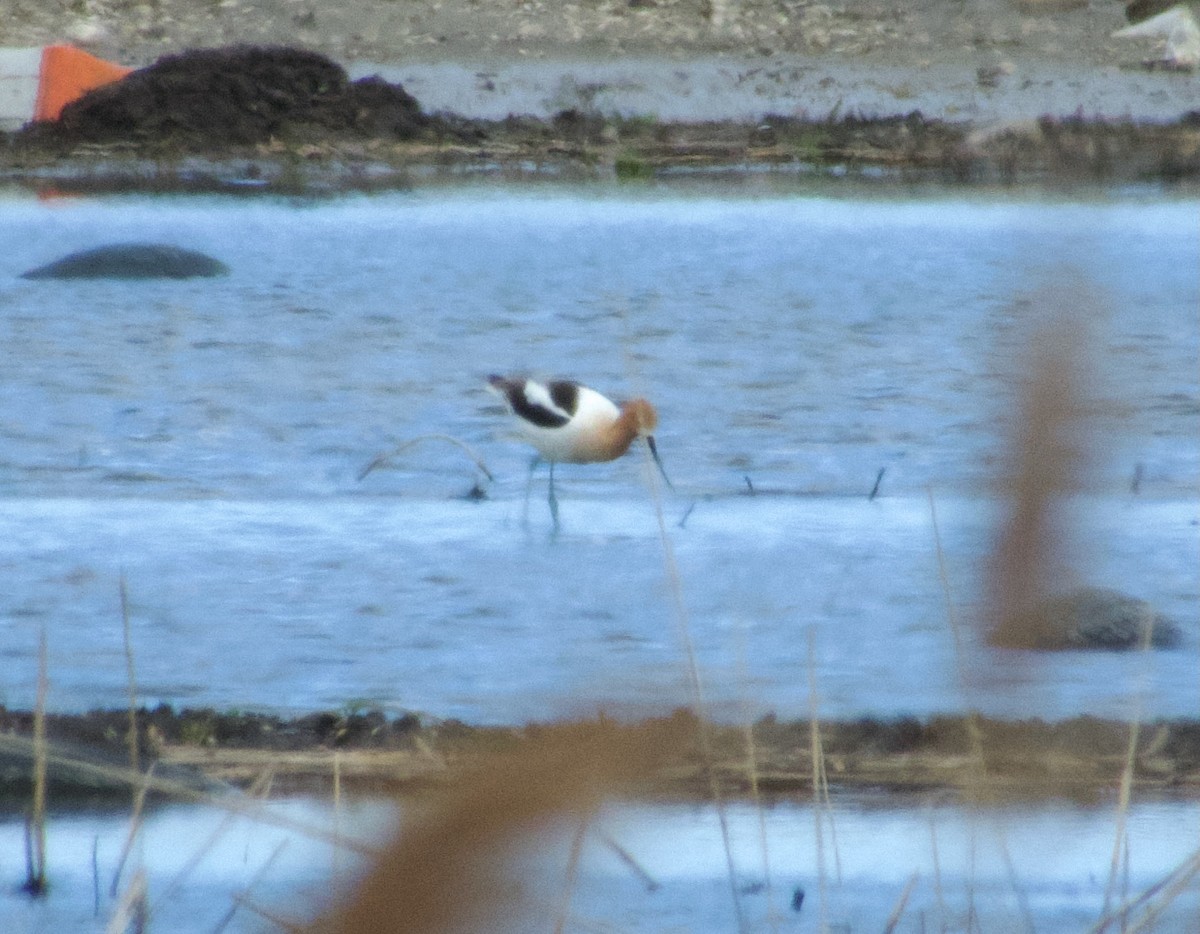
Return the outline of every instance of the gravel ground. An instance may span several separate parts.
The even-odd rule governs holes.
[[[1200,77],[1193,73],[1143,67],[1156,53],[1154,41],[1111,38],[1125,20],[1119,0],[917,0],[905,4],[863,1],[838,4],[787,0],[350,0],[332,4],[306,0],[0,0],[0,45],[17,46],[72,41],[110,59],[138,66],[184,48],[248,42],[288,44],[322,51],[359,75],[374,73],[403,82],[428,110],[451,109],[466,116],[492,118],[512,112],[543,116],[565,107],[589,106],[604,112],[672,120],[747,120],[771,113],[810,118],[836,111],[876,116],[920,110],[928,116],[979,122],[1031,119],[1042,114],[1174,119],[1200,105]]]

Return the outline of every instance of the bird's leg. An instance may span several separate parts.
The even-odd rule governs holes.
[[[540,454],[535,454],[530,463],[524,500],[522,516],[522,526],[528,526],[528,514],[529,502],[535,469],[541,461]]]
[[[551,459],[549,469],[549,504],[555,530],[559,528],[558,503],[554,486],[554,470],[555,462]]]

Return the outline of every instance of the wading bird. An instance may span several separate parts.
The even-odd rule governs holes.
[[[558,508],[554,485],[555,463],[591,463],[615,460],[625,454],[636,438],[643,437],[667,487],[672,487],[658,455],[653,433],[657,425],[657,412],[647,400],[638,397],[619,406],[593,389],[569,380],[538,381],[526,378],[491,375],[488,380],[491,389],[500,395],[515,418],[520,437],[538,451],[530,466],[530,479],[540,459],[549,461],[549,503],[554,525],[558,527]]]
[[[1193,70],[1200,65],[1200,29],[1196,17],[1200,4],[1195,0],[1126,0],[1125,12],[1129,25],[1113,33],[1113,37],[1126,38],[1152,38],[1161,41],[1161,55],[1149,61],[1145,64],[1181,70]]]

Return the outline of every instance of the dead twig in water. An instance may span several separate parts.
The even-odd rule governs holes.
[[[48,672],[46,632],[44,623],[40,629],[38,680],[33,726],[33,795],[31,809],[26,821],[26,853],[27,877],[23,888],[29,895],[38,896],[44,894],[47,888],[45,811],[46,807],[46,783],[48,752],[45,731],[45,712],[48,689]]]
[[[404,442],[391,451],[381,453],[362,469],[357,476],[357,480],[361,481],[375,469],[387,463],[393,458],[401,454],[410,448],[428,441],[440,441],[451,444],[459,448],[466,454],[489,481],[493,481],[494,477],[481,457],[468,445],[459,439],[449,435],[441,434],[429,434],[416,437]]]
[[[910,896],[919,878],[919,872],[914,872],[910,877],[885,925],[884,934],[893,934],[902,916]]]
[[[873,486],[867,499],[872,502],[878,494],[886,471],[886,467],[881,467],[878,472]]]
[[[636,859],[622,846],[605,831],[601,830],[597,832],[601,841],[614,852],[623,863],[643,882],[648,892],[657,891],[660,887],[660,883],[650,875],[648,871],[638,863]]]

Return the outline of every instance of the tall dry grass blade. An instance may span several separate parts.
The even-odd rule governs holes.
[[[1021,884],[1002,828],[998,828],[1000,848],[1008,882],[1017,900],[1018,905],[1026,930],[1032,933],[1036,931],[1033,915],[1028,902],[1027,894]]]
[[[124,653],[126,665],[129,707],[129,730],[127,738],[131,769],[135,772],[140,771],[139,752],[139,734],[137,718],[137,683],[132,640],[127,585],[125,576],[123,571],[119,577],[119,592],[123,634]]]
[[[810,743],[813,766],[813,806],[819,816],[828,824],[836,881],[840,885],[842,881],[840,851],[837,840],[836,823],[830,794],[826,759],[824,755],[819,716],[819,695],[816,672],[815,632],[811,626],[808,632],[808,669],[810,709]]]
[[[768,922],[772,931],[778,930],[778,915],[775,901],[765,809],[759,785],[759,770],[757,748],[754,736],[753,724],[745,716],[742,730],[745,743],[746,757],[746,769],[750,783],[750,802],[755,812],[757,820],[758,842],[762,860],[762,866]]]
[[[982,931],[982,926],[978,908],[976,884],[978,863],[978,858],[976,829],[973,825],[970,839],[969,860],[969,871],[967,885],[968,904],[967,911],[967,928],[968,934],[973,931]]]
[[[738,932],[745,932],[747,928],[743,909],[733,853],[727,810],[716,772],[708,709],[683,594],[682,582],[671,539],[666,527],[657,475],[654,470],[651,455],[647,447],[643,453],[643,469],[650,485],[664,561],[665,571],[671,594],[677,633],[683,651],[690,702],[696,715],[696,737],[712,801],[717,814],[724,852],[732,906]]]
[[[626,791],[683,743],[680,727],[673,723],[619,729],[602,724],[527,742],[518,753],[490,760],[430,799],[424,812],[405,824],[347,900],[308,928],[314,934],[386,934],[496,929],[519,911],[508,863],[515,843],[565,820],[581,821],[610,796]]]
[[[229,925],[244,902],[249,900],[251,895],[288,845],[289,841],[285,839],[280,841],[244,887],[232,897],[232,902],[228,910],[213,930],[212,934],[221,934]]]
[[[1010,460],[1002,483],[1009,507],[992,550],[985,585],[990,640],[997,645],[1017,648],[1042,646],[1048,636],[1036,608],[1057,591],[1075,563],[1075,546],[1063,514],[1063,495],[1078,486],[1087,469],[1088,460],[1082,425],[1089,359],[1088,331],[1077,289],[1043,292],[1032,308],[1045,319],[1031,336],[1027,356],[1027,377],[1021,387],[1007,450]]]
[[[49,765],[66,766],[112,784],[124,784],[134,787],[145,781],[149,790],[181,800],[196,802],[234,814],[249,816],[259,822],[291,831],[317,841],[322,841],[368,858],[375,856],[379,852],[376,847],[348,837],[343,837],[331,832],[326,828],[261,809],[261,804],[235,794],[216,794],[179,782],[144,773],[136,774],[125,768],[84,761],[51,751],[45,755]],[[0,751],[8,750],[33,757],[35,744],[31,738],[12,735],[0,734]]]
[[[204,841],[196,848],[159,893],[147,912],[147,917],[152,919],[158,912],[162,905],[168,904],[205,857],[230,829],[237,818],[246,817],[253,820],[256,815],[244,813],[237,814],[226,813],[218,824]],[[268,768],[258,776],[247,792],[247,799],[258,802],[260,810],[267,806],[266,791],[273,779],[274,771]]]
[[[767,907],[767,920],[772,931],[777,931],[779,926],[773,885],[765,810],[760,790],[759,773],[759,760],[751,713],[747,699],[749,695],[749,677],[744,626],[738,626],[738,636],[737,671],[742,688],[739,693],[742,699],[742,729],[746,760],[745,769],[749,779],[750,801],[756,815],[759,847],[761,853],[764,890]]]
[[[135,790],[130,822],[115,869],[109,892],[110,896],[115,898],[120,888],[120,880],[129,857],[140,832],[143,820],[144,804],[149,788],[149,783],[154,769],[153,764],[146,772],[142,781],[135,786]]]
[[[266,921],[274,927],[286,934],[303,934],[307,929],[303,923],[285,917],[258,904],[247,896],[236,895],[235,899],[240,907],[244,908]]]
[[[1120,922],[1122,932],[1139,932],[1155,925],[1162,914],[1192,883],[1200,873],[1200,850],[1190,856],[1163,878],[1132,899],[1119,906],[1103,917],[1089,930],[1087,934],[1101,934],[1114,924]],[[1144,913],[1130,928],[1127,923],[1140,910]]]
[[[810,751],[812,765],[812,790],[815,840],[817,853],[819,931],[828,932],[827,877],[822,816],[823,802],[821,779],[823,756],[820,737],[819,712],[815,667],[815,633],[811,624],[808,628],[808,669],[809,691]]]
[[[40,628],[38,658],[38,676],[33,725],[33,789],[31,806],[26,823],[26,861],[27,875],[23,890],[32,895],[43,895],[47,889],[46,846],[46,794],[48,751],[45,730],[45,719],[48,690],[48,655],[45,623]]]
[[[129,703],[128,712],[129,724],[126,738],[129,752],[130,770],[135,774],[140,772],[139,735],[137,716],[137,684],[131,633],[128,593],[126,579],[123,571],[119,577],[119,596]],[[135,786],[129,830],[125,839],[110,888],[110,896],[114,898],[119,890],[120,879],[142,823],[141,819],[148,785],[143,782]]]
[[[930,820],[931,852],[933,863],[935,904],[938,912],[939,924],[944,931],[946,925],[947,911],[941,870],[940,851],[936,828],[936,823],[933,818],[933,812],[930,808]]]
[[[136,934],[142,934],[146,926],[146,916],[147,878],[143,869],[139,869],[133,876],[129,885],[114,911],[105,930],[106,934],[127,934],[131,930]]]
[[[618,856],[621,861],[642,881],[648,892],[655,892],[661,887],[659,882],[618,842],[601,828],[598,832],[599,839]]]
[[[99,834],[93,836],[93,844],[91,854],[91,863],[93,886],[93,895],[94,917],[99,917],[101,906],[101,889],[98,854],[99,844]]]
[[[343,803],[341,783],[341,751],[335,750],[333,754],[333,810],[334,832],[340,836],[342,832],[342,815]],[[332,881],[336,885],[343,875],[343,854],[341,848],[333,848],[331,852],[332,864]]]
[[[980,783],[985,769],[982,731],[977,710],[971,701],[972,687],[965,652],[963,636],[953,595],[942,542],[936,500],[931,485],[927,491],[938,572],[945,610],[954,641],[956,677],[968,710],[966,723],[971,752],[969,776],[977,787]]]
[[[963,637],[949,576],[940,530],[936,499],[931,485],[927,491],[938,572],[947,619],[953,636],[955,651],[955,673],[959,688],[967,707],[965,722],[970,753],[966,766],[966,785],[975,801],[979,799],[986,775],[983,732],[978,711],[972,701],[973,690]],[[977,829],[972,812],[970,867],[967,882],[967,930],[972,932],[979,923],[975,907],[975,850]],[[947,929],[947,910],[942,886],[936,832],[931,819],[931,830],[934,852],[936,895],[942,929]]]
[[[716,772],[709,713],[683,594],[682,579],[675,556],[673,542],[667,530],[663,509],[659,471],[654,470],[657,457],[650,445],[639,445],[642,451],[642,466],[651,494],[663,555],[665,573],[670,590],[677,635],[683,652],[690,703],[695,714],[697,743],[712,802],[718,819],[735,922],[739,934],[746,932],[747,923],[741,901],[726,805]],[[626,367],[632,370],[634,362],[632,355],[626,352]],[[629,324],[623,310],[618,317],[624,327]]]
[[[896,903],[885,924],[884,934],[893,934],[902,916],[912,892],[919,878],[919,872],[914,872],[910,877]]]
[[[1200,872],[1200,850],[1192,854],[1165,876],[1128,901],[1115,907],[1088,929],[1087,934],[1100,934],[1111,925],[1119,922],[1123,925],[1138,910],[1145,909],[1146,913],[1157,916]],[[1153,904],[1157,896],[1159,903]],[[1144,916],[1140,925],[1146,920]]]
[[[566,875],[561,903],[556,914],[554,934],[564,934],[570,917],[570,908],[578,878],[579,869],[581,862],[584,841],[593,815],[586,815],[579,822],[573,835],[566,870]]]
[[[1129,739],[1120,776],[1113,851],[1110,859],[1109,876],[1106,884],[1102,915],[1107,915],[1115,895],[1115,891],[1121,869],[1121,855],[1127,846],[1127,827],[1132,798],[1132,790],[1140,733],[1142,714],[1141,692],[1135,694],[1133,715],[1131,719]],[[1146,659],[1150,650],[1151,626],[1145,623],[1142,627],[1142,658]],[[1142,678],[1146,678],[1146,669],[1142,668]]]

